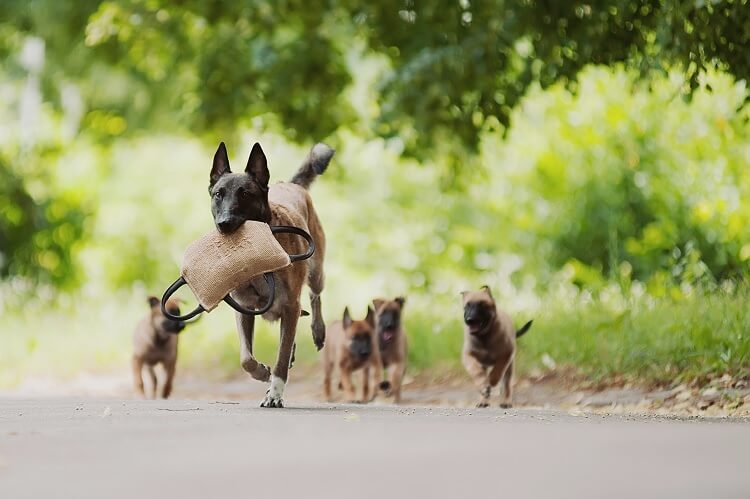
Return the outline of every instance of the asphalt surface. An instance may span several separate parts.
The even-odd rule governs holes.
[[[605,416],[565,411],[389,407],[346,405],[315,405],[262,410],[252,401],[206,400],[141,401],[116,399],[29,399],[0,397],[0,498],[43,498],[252,497],[270,494],[281,497],[445,497],[676,498],[750,498],[750,474],[747,457],[750,450],[750,421],[734,419],[686,419],[640,416]]]

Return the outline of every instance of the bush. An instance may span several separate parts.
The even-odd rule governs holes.
[[[606,277],[661,281],[674,278],[679,281],[734,278],[747,275],[750,267],[750,170],[746,169],[750,154],[750,130],[747,111],[737,111],[749,95],[744,82],[734,82],[728,75],[717,73],[705,75],[703,84],[689,101],[680,97],[682,81],[675,77],[656,80],[649,89],[639,83],[635,75],[619,69],[592,67],[582,73],[575,94],[559,85],[543,91],[533,90],[513,116],[513,125],[504,148],[506,165],[500,171],[509,174],[516,203],[517,223],[535,232],[528,251],[544,247],[540,256],[557,268],[571,263],[581,276],[581,284],[592,284],[584,275],[583,266],[591,267]]]

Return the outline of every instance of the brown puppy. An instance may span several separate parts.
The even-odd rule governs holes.
[[[406,334],[402,322],[402,312],[405,301],[404,297],[398,297],[393,300],[379,299],[372,300],[376,314],[376,328],[383,370],[387,368],[390,380],[381,383],[381,388],[386,391],[386,395],[393,394],[395,403],[399,403],[401,399],[401,390],[404,374],[406,369],[408,350]]]
[[[324,284],[323,264],[325,252],[325,236],[308,191],[314,179],[325,171],[335,151],[323,144],[316,144],[289,183],[283,182],[269,187],[269,173],[266,157],[258,143],[253,146],[244,173],[231,173],[225,145],[221,143],[214,157],[210,178],[211,209],[216,227],[221,233],[231,233],[247,220],[266,222],[275,225],[289,225],[298,227],[310,233],[316,245],[314,256],[274,273],[276,291],[273,306],[262,317],[271,322],[280,320],[281,336],[279,350],[273,372],[253,357],[254,316],[236,314],[240,343],[241,366],[255,379],[266,382],[270,380],[270,386],[260,407],[283,407],[283,396],[294,348],[297,323],[301,313],[300,301],[303,286],[306,282],[311,289],[312,323],[312,337],[318,349],[323,347],[325,339],[325,325],[322,320],[320,295]],[[232,293],[232,297],[243,306],[257,309],[268,300],[269,288],[263,278],[256,278]],[[289,234],[279,234],[277,238],[284,250],[291,254],[305,253],[307,245],[302,238]]]
[[[501,379],[503,380],[504,394],[500,407],[507,408],[512,407],[512,380],[514,368],[515,341],[530,328],[532,321],[527,322],[520,330],[516,331],[509,315],[498,309],[488,286],[484,286],[478,291],[466,291],[462,293],[463,299],[465,331],[464,345],[462,359],[465,367],[479,389],[480,397],[477,407],[488,407],[491,389],[496,386]]]
[[[338,367],[341,381],[339,386],[345,390],[347,398],[350,402],[356,402],[355,388],[352,383],[351,376],[352,372],[362,369],[363,373],[362,395],[360,401],[364,404],[373,398],[382,380],[382,367],[375,328],[375,312],[369,307],[365,320],[353,321],[346,307],[341,321],[336,321],[328,326],[327,340],[323,352],[324,382],[324,392],[327,400],[332,402],[331,379],[334,368]],[[375,376],[375,384],[370,395],[370,372],[371,368]]]
[[[156,398],[157,388],[157,380],[154,370],[155,365],[161,363],[166,373],[166,379],[162,388],[161,396],[166,399],[171,393],[176,366],[178,345],[178,334],[185,327],[185,323],[169,320],[161,312],[159,299],[151,295],[148,299],[150,313],[137,325],[133,338],[133,345],[132,370],[135,389],[141,396],[145,396],[142,372],[145,364],[152,382],[152,398]],[[167,303],[167,311],[178,316],[180,312],[177,300],[171,298]]]

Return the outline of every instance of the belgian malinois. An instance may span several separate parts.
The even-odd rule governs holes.
[[[340,379],[339,387],[345,391],[348,401],[357,403],[355,390],[351,378],[352,372],[359,370],[363,371],[362,395],[359,401],[365,403],[373,399],[382,380],[382,368],[375,326],[375,313],[369,306],[366,318],[362,320],[352,320],[347,306],[344,311],[342,320],[330,324],[328,328],[328,337],[323,352],[324,384],[324,391],[326,398],[329,402],[333,400],[331,389],[331,380],[334,369],[338,368]],[[370,373],[372,369],[376,381],[370,394]]]
[[[150,308],[149,313],[137,326],[133,338],[132,370],[135,389],[141,396],[145,396],[142,372],[145,364],[152,383],[152,398],[156,398],[157,390],[157,378],[153,367],[161,362],[166,373],[166,378],[162,387],[161,396],[165,399],[171,394],[176,366],[178,347],[178,333],[184,329],[185,323],[171,320],[164,316],[161,310],[159,299],[154,296],[149,296],[148,303]],[[167,311],[174,315],[180,315],[179,306],[176,299],[170,299],[167,303]]]
[[[393,300],[379,299],[373,300],[376,316],[376,327],[382,364],[382,368],[387,370],[389,379],[381,384],[387,395],[393,394],[395,404],[401,400],[401,391],[403,379],[406,368],[408,351],[406,333],[402,321],[402,313],[406,298],[397,297]]]
[[[515,339],[526,333],[531,326],[532,321],[527,322],[521,329],[516,330],[509,315],[498,308],[488,286],[484,286],[478,291],[466,291],[462,293],[463,300],[465,331],[462,359],[464,366],[474,381],[480,393],[480,399],[476,407],[488,407],[491,390],[502,378],[504,391],[500,407],[507,408],[512,407],[512,380],[514,372]]]
[[[266,157],[259,143],[253,145],[244,173],[231,173],[226,147],[222,141],[215,154],[210,174],[209,192],[211,196],[211,209],[216,228],[223,233],[231,233],[247,220],[299,227],[311,234],[317,249],[311,258],[297,262],[274,274],[276,291],[273,306],[262,318],[272,322],[280,319],[281,338],[278,354],[273,371],[253,357],[254,316],[237,313],[236,318],[239,333],[241,365],[254,379],[266,382],[270,380],[270,386],[260,407],[283,407],[283,392],[286,384],[295,342],[296,328],[301,312],[300,299],[304,282],[309,285],[312,311],[312,337],[319,351],[325,343],[325,326],[321,313],[321,295],[324,283],[325,236],[308,190],[316,177],[325,171],[334,153],[333,149],[321,143],[314,146],[290,182],[281,182],[269,187],[269,173]],[[236,301],[246,307],[258,308],[268,300],[269,289],[263,277],[253,280],[231,294]],[[305,243],[300,237],[281,233],[277,237],[284,250],[291,254],[302,253],[306,250]]]

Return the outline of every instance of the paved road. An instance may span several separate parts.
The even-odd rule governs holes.
[[[277,410],[260,409],[248,401],[141,401],[114,399],[35,399],[1,398],[0,403],[0,498],[36,498],[259,497],[349,497],[364,498],[405,497],[558,497],[562,498],[677,497],[750,498],[750,422],[734,420],[688,420],[624,416],[599,416],[540,410],[485,410],[311,405]]]

